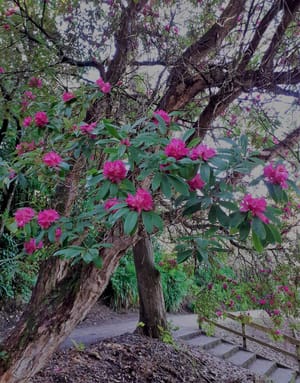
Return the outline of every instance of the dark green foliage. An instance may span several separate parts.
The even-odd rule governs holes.
[[[26,255],[20,255],[18,249],[17,243],[8,234],[3,234],[1,239],[0,260],[0,300],[14,299],[18,298],[24,301],[28,301],[30,297],[32,289],[36,280],[38,269],[38,262],[34,257]]]

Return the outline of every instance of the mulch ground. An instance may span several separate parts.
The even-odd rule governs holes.
[[[117,382],[136,383],[178,383],[186,382],[205,383],[248,383],[255,382],[254,377],[248,371],[237,368],[209,355],[199,352],[194,352],[183,345],[174,346],[135,334],[125,334],[118,337],[108,339],[92,345],[81,351],[73,349],[56,353],[45,368],[31,380],[31,383],[113,383]]]

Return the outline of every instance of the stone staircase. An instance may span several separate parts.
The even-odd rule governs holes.
[[[200,331],[195,332],[178,333],[177,338],[182,340],[189,345],[196,346],[207,351],[211,354],[227,361],[235,365],[248,369],[257,375],[264,378],[267,383],[300,383],[300,374],[293,370],[274,361],[269,360],[253,352],[245,350],[241,346],[227,342],[218,337],[208,336],[204,333]]]

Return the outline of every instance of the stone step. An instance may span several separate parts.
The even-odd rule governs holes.
[[[281,367],[277,367],[270,375],[271,382],[276,383],[291,383],[295,381],[294,379],[296,376],[296,372],[290,369]]]
[[[202,331],[200,330],[196,330],[192,331],[190,330],[181,329],[174,331],[173,334],[175,338],[183,340],[188,340],[194,338],[194,337],[202,335]]]
[[[300,377],[299,372],[297,375],[297,379],[296,377],[295,383],[300,383]]]
[[[266,377],[270,375],[277,367],[277,366],[276,362],[261,358],[257,357],[247,368],[252,371],[259,375]]]
[[[226,360],[238,366],[246,368],[256,359],[256,355],[254,353],[247,351],[239,349],[236,353],[232,355],[228,358]]]
[[[187,339],[186,341],[189,345],[198,346],[202,348],[207,350],[211,348],[216,346],[216,345],[221,343],[221,339],[220,339],[216,337],[211,337],[201,334],[203,335],[197,336],[191,339]]]
[[[218,344],[209,350],[210,353],[220,358],[224,359],[228,358],[239,350],[239,346],[226,342],[223,341],[219,344]]]

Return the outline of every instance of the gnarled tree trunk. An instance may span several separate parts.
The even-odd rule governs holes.
[[[136,331],[148,336],[155,338],[160,338],[163,330],[167,329],[167,323],[165,306],[161,283],[160,273],[156,268],[154,263],[153,250],[149,237],[145,235],[133,248],[134,260],[137,277],[139,298],[140,302],[139,315],[139,322],[143,322],[143,325],[138,327]]]
[[[50,259],[44,264],[38,284],[39,288],[35,290],[28,308],[16,327],[0,347],[0,383],[25,383],[41,369],[51,355],[69,334],[95,303],[105,288],[111,275],[117,266],[120,259],[128,247],[135,243],[137,238],[114,236],[109,239],[115,246],[109,249],[105,249],[101,255],[103,259],[102,269],[98,269],[91,265],[80,263],[71,267],[64,261]],[[55,274],[61,266],[62,276],[58,282]],[[44,277],[45,289],[42,288]],[[52,280],[51,287],[48,280]],[[50,270],[53,265],[53,271]]]

